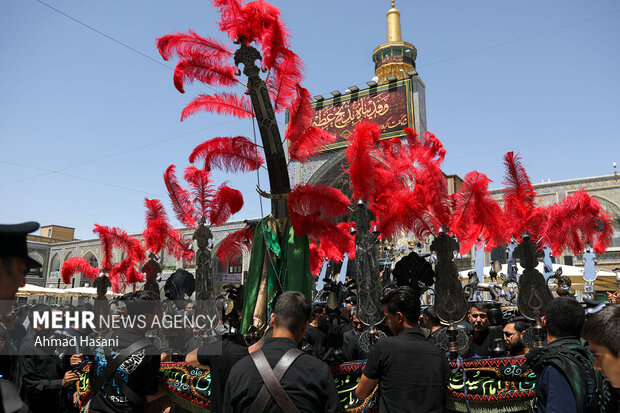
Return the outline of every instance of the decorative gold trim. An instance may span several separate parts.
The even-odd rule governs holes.
[[[344,95],[339,97],[335,97],[312,103],[312,108],[316,110],[323,107],[342,103],[351,100],[355,97],[356,99],[381,92],[391,89],[405,86],[405,95],[407,106],[407,127],[416,128],[414,116],[413,87],[413,78],[406,78],[391,83],[381,84],[375,87],[361,90],[355,94]],[[345,140],[321,147],[317,152],[324,152],[346,147],[348,146],[348,142],[345,138]],[[401,137],[405,136],[404,130],[399,130],[381,134],[380,140],[389,139],[395,137]]]

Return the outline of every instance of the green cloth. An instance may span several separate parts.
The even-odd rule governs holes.
[[[302,293],[311,301],[311,281],[309,243],[307,236],[295,236],[292,226],[287,225],[283,245],[278,241],[277,236],[270,231],[264,224],[272,217],[267,217],[256,226],[252,248],[249,267],[244,289],[243,313],[241,325],[241,333],[246,334],[253,321],[253,317],[258,295],[264,257],[266,253],[270,254],[270,258],[273,262],[268,271],[267,286],[267,312],[268,318],[273,309],[277,296],[283,291],[295,290]]]
[[[241,330],[242,334],[246,334],[249,328],[253,323],[253,315],[257,300],[262,268],[263,260],[265,252],[264,233],[264,226],[262,220],[256,227],[253,241],[249,267],[247,276],[245,280],[244,288],[243,311],[241,323]]]
[[[286,290],[292,290],[301,292],[312,302],[311,290],[312,292],[310,265],[309,241],[307,236],[295,236],[292,226],[288,228],[287,248],[286,253],[288,265],[288,275],[285,279],[284,286]]]

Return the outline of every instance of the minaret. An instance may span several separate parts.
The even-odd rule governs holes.
[[[408,76],[408,72],[415,71],[415,60],[417,56],[417,51],[413,44],[402,41],[400,18],[400,12],[395,7],[395,1],[391,0],[391,9],[387,13],[387,41],[374,49],[373,54],[373,60],[375,63],[375,74],[379,79],[379,84],[386,83],[386,76],[394,76],[398,79],[402,79]]]

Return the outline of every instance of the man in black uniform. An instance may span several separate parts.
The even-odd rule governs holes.
[[[470,346],[471,352],[481,357],[489,356],[489,349],[491,346],[491,338],[489,334],[489,320],[487,314],[487,306],[481,302],[474,302],[471,306],[469,316],[469,321],[474,329],[474,339]]]
[[[410,286],[402,286],[388,291],[381,300],[388,326],[395,336],[383,338],[376,343],[369,355],[366,366],[356,390],[356,395],[361,401],[370,396],[378,383],[379,387],[379,412],[406,412],[443,413],[446,405],[446,390],[449,374],[447,359],[440,349],[426,340],[418,324],[420,305],[419,295]]]
[[[264,394],[266,390],[261,391],[263,384],[262,374],[274,376],[275,371],[258,370],[254,361],[258,355],[263,354],[267,364],[273,369],[285,354],[294,354],[290,350],[295,349],[303,337],[307,326],[311,311],[310,301],[302,294],[294,291],[286,291],[279,297],[270,321],[273,331],[273,336],[265,341],[262,351],[256,351],[253,356],[244,357],[232,369],[225,389],[224,412],[245,412],[252,411],[254,401],[258,399],[259,392]],[[285,413],[293,413],[295,408],[300,412],[314,413],[321,412],[340,412],[340,406],[333,376],[325,363],[309,355],[303,354],[294,359],[279,382],[286,395],[294,407]],[[270,398],[262,412],[282,412],[278,402]]]
[[[109,342],[113,346],[101,345],[96,349],[89,373],[89,384],[92,394],[89,406],[89,410],[102,413],[110,413],[123,412],[132,413],[144,411],[146,403],[164,395],[159,390],[158,374],[160,365],[160,356],[159,351],[145,339],[144,330],[150,328],[154,316],[161,316],[161,308],[158,296],[151,291],[140,291],[126,294],[121,299],[127,306],[127,312],[129,317],[145,316],[143,325],[137,323],[133,328],[122,328],[109,331],[103,338],[107,340],[115,340]]]
[[[226,319],[229,325],[228,332],[221,336],[221,341],[217,340],[211,343],[207,343],[192,351],[186,356],[185,360],[187,364],[204,369],[209,367],[211,380],[210,407],[211,412],[216,413],[222,412],[225,386],[231,370],[234,365],[241,359],[249,354],[249,350],[244,341],[243,336],[238,332],[240,322],[238,312],[234,308],[227,316],[225,307],[222,310],[222,319]],[[258,349],[261,346],[253,346]]]
[[[327,335],[322,329],[327,322],[326,305],[317,303],[312,305],[312,320],[309,324],[304,335],[305,342],[311,347],[312,354],[321,360],[326,351],[326,343]]]
[[[363,350],[359,344],[359,337],[363,330],[363,325],[359,319],[357,307],[353,307],[351,311],[351,323],[352,329],[343,334],[343,349],[344,357],[348,361],[367,359],[368,353]]]
[[[65,412],[68,407],[68,389],[72,383],[78,380],[77,372],[67,370],[62,360],[59,356],[59,347],[54,343],[53,330],[43,325],[37,325],[24,339],[19,349],[18,370],[18,375],[21,381],[21,390],[22,396],[33,412]],[[34,313],[43,314],[51,311],[49,306],[44,304],[38,304],[33,307],[29,322],[34,326]]]
[[[0,225],[0,313],[5,313],[14,301],[19,287],[25,286],[25,276],[30,268],[40,268],[41,264],[29,257],[27,249],[27,234],[35,231],[39,228],[39,224],[35,222],[27,222],[22,224],[8,225]],[[3,378],[0,382],[0,411],[8,412],[29,412],[28,406],[23,403],[18,394],[17,390],[12,384]]]

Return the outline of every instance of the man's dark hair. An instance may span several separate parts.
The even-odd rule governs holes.
[[[514,324],[514,327],[517,332],[521,334],[531,326],[531,322],[525,317],[521,316],[516,316],[511,318],[505,323],[507,324]]]
[[[471,303],[470,307],[470,311],[473,308],[475,308],[480,311],[485,311],[485,313],[488,309],[488,307],[484,302],[478,301]]]
[[[548,302],[544,309],[548,331],[554,338],[571,337],[579,337],[580,332],[585,320],[585,313],[581,306],[575,299],[567,297],[559,297]]]
[[[120,297],[120,301],[124,302],[127,307],[127,315],[136,315],[148,313],[150,314],[154,313],[156,308],[160,306],[160,297],[152,291],[148,290],[139,290],[139,291],[128,293]]]
[[[326,308],[326,304],[318,303],[314,303],[312,306],[312,319],[313,319],[318,315],[323,313]]]
[[[435,311],[433,306],[427,306],[422,312],[422,314],[429,319],[430,322],[434,325],[439,325],[442,323],[441,322]]]
[[[274,324],[278,327],[284,328],[292,332],[298,331],[307,321],[308,323],[311,313],[311,302],[302,293],[295,291],[286,291],[280,295],[276,303],[274,311]]]
[[[401,312],[409,324],[416,324],[419,318],[421,305],[419,295],[415,290],[408,286],[402,286],[396,288],[387,290],[381,299],[381,304],[387,306],[388,313],[395,314]]]
[[[620,354],[620,304],[611,304],[589,317],[583,327],[581,334],[583,338],[592,343],[608,348],[611,353],[617,358]]]

